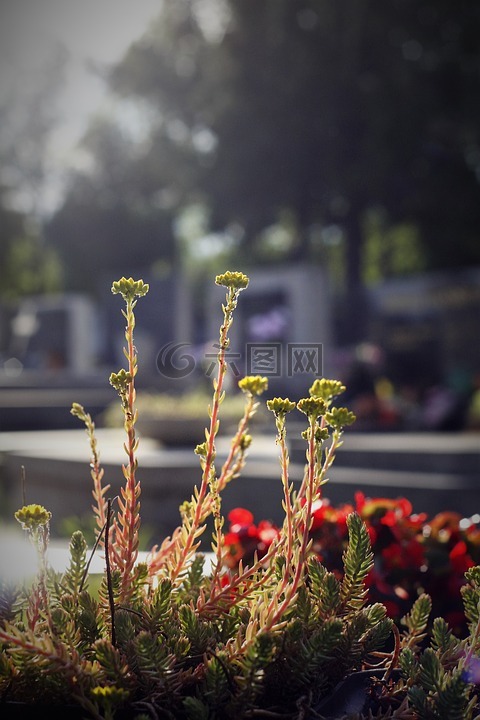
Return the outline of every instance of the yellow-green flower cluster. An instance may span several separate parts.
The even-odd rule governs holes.
[[[331,400],[335,396],[340,394],[345,391],[346,387],[339,381],[335,380],[331,380],[324,378],[316,379],[310,388],[309,393],[311,397],[321,398],[327,402]]]
[[[123,688],[120,688],[114,685],[100,687],[99,686],[92,688],[91,693],[93,697],[103,705],[109,705],[111,704],[116,705],[126,701],[128,699],[129,695],[128,691]]]
[[[327,427],[321,428],[319,427],[315,427],[313,436],[316,443],[322,443],[329,438],[329,430]],[[302,431],[301,435],[304,440],[309,440],[311,436],[312,428],[308,427],[306,430]]]
[[[197,445],[194,450],[194,453],[200,456],[201,456],[205,457],[207,453],[207,446],[206,441],[202,443]]]
[[[243,392],[258,396],[268,389],[268,378],[257,375],[255,376],[246,376],[239,381],[238,386]]]
[[[239,442],[239,446],[241,450],[245,450],[249,448],[252,442],[252,437],[250,434],[244,433],[241,437]]]
[[[286,398],[285,399],[277,397],[267,401],[267,408],[271,411],[278,416],[285,415],[296,407],[296,403]]]
[[[315,419],[324,414],[326,410],[326,405],[325,401],[321,398],[315,397],[310,397],[308,398],[303,398],[298,401],[297,407],[302,413],[306,414],[309,418],[313,417]]]
[[[15,518],[21,525],[23,529],[33,531],[37,530],[41,527],[47,526],[51,518],[51,512],[47,510],[42,506],[38,504],[30,504],[25,506],[24,506],[15,513]]]
[[[325,415],[325,419],[328,424],[333,428],[337,429],[341,429],[345,426],[351,425],[355,422],[356,418],[355,414],[344,407],[334,408]]]
[[[109,380],[110,384],[121,394],[125,393],[128,386],[132,381],[132,374],[124,369],[122,369],[116,373],[111,373]]]
[[[111,290],[113,294],[121,294],[126,302],[134,300],[135,297],[140,297],[146,295],[149,290],[149,285],[145,283],[142,279],[136,281],[131,278],[122,277],[120,280],[113,282]]]
[[[239,291],[245,289],[249,285],[249,280],[248,276],[241,272],[235,271],[227,271],[224,273],[216,276],[215,283],[218,285],[233,289]]]
[[[83,421],[85,421],[87,416],[85,410],[81,404],[74,402],[72,404],[71,410],[71,414]]]

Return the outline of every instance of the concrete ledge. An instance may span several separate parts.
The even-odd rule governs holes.
[[[347,467],[359,467],[376,469],[447,473],[457,476],[464,474],[477,474],[480,478],[480,433],[470,432],[456,433],[363,433],[345,431],[342,447],[336,455],[336,466]],[[299,439],[299,432],[291,432],[290,451],[293,462],[305,462],[305,442]]]
[[[417,459],[410,454],[408,469],[395,467],[403,449],[416,444],[416,452],[422,456],[419,444],[422,439],[430,441],[429,453],[436,457],[435,449],[449,448],[453,457],[468,452],[475,458],[479,450],[472,445],[478,437],[455,436],[417,437],[346,435],[344,445],[340,448],[323,493],[334,504],[353,501],[357,490],[369,496],[406,497],[412,502],[414,512],[426,512],[430,516],[443,510],[453,510],[465,516],[480,512],[480,474],[417,470]],[[56,533],[61,519],[70,516],[80,516],[90,512],[92,503],[92,483],[89,466],[90,454],[88,439],[84,430],[5,433],[0,436],[0,475],[7,501],[4,516],[10,516],[22,504],[20,474],[25,467],[27,502],[40,502],[53,512],[52,534]],[[138,476],[142,486],[141,507],[142,523],[155,530],[155,543],[172,532],[180,520],[179,505],[190,498],[195,485],[199,485],[202,476],[199,461],[193,450],[165,449],[147,438],[140,438]],[[223,511],[225,515],[234,507],[241,506],[251,509],[257,521],[263,518],[280,523],[283,517],[279,454],[274,437],[254,437],[242,475],[231,482],[223,494]],[[118,494],[124,482],[121,466],[126,460],[123,431],[100,429],[97,434],[102,467],[105,471],[104,484],[110,484],[109,497]],[[382,453],[386,462],[389,446],[392,452],[390,468],[384,469],[369,464],[376,451]],[[218,438],[216,466],[220,468],[230,446],[230,439]],[[294,485],[302,480],[305,462],[291,462],[290,477]],[[359,468],[342,465],[342,457],[350,451],[357,453]],[[363,442],[365,446],[364,454],[360,451]]]

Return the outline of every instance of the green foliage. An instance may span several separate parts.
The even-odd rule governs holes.
[[[383,213],[373,211],[368,213],[364,225],[365,242],[362,266],[362,274],[364,282],[368,285],[376,283],[389,278],[403,276],[420,272],[426,269],[427,259],[418,225],[406,222],[390,225]]]
[[[49,226],[49,236],[65,260],[70,285],[93,284],[98,274],[89,272],[90,257],[104,274],[129,265],[134,247],[136,264],[147,267],[159,259],[172,264],[174,241],[172,227],[182,226],[182,244],[188,245],[189,267],[203,270],[228,253],[248,262],[291,262],[300,258],[326,265],[343,281],[352,333],[363,318],[357,292],[361,275],[370,281],[436,267],[468,266],[480,262],[478,162],[480,135],[478,120],[479,77],[477,73],[480,14],[476,2],[453,3],[449,0],[383,3],[371,7],[368,3],[276,0],[211,0],[210,12],[193,0],[159,4],[160,17],[145,37],[133,45],[108,77],[113,92],[149,113],[139,142],[125,138],[120,118],[94,119],[82,145],[92,159],[88,169],[71,177],[64,204]]]
[[[347,521],[349,533],[349,542],[343,558],[345,573],[342,583],[341,599],[346,611],[361,608],[364,603],[365,597],[364,581],[368,573],[373,566],[373,555],[367,528],[357,513],[353,513],[348,516]]]
[[[439,617],[434,619],[432,629],[432,647],[439,655],[444,663],[449,660],[453,662],[457,661],[460,653],[461,653],[461,643],[453,634],[444,618]]]
[[[81,531],[75,531],[72,535],[70,543],[70,563],[68,568],[62,579],[62,583],[68,592],[75,596],[79,594],[82,588],[85,579],[85,575],[87,564],[86,558],[87,548],[87,544]]]
[[[54,249],[45,245],[43,238],[33,232],[28,226],[28,218],[21,214],[2,207],[2,187],[0,189],[0,299],[8,301],[17,300],[26,296],[47,293],[53,293],[61,290],[63,281],[61,264],[58,255]]]
[[[429,644],[426,632],[432,600],[422,594],[404,619],[401,634],[381,603],[366,604],[365,580],[374,562],[367,527],[356,512],[347,516],[348,544],[344,554],[343,580],[327,570],[312,553],[309,537],[310,513],[342,436],[343,420],[329,437],[317,432],[335,411],[331,404],[342,389],[335,381],[318,382],[301,405],[309,422],[306,474],[295,494],[289,480],[285,433],[290,401],[275,398],[270,407],[276,415],[286,523],[263,557],[233,571],[227,567],[220,494],[228,481],[240,473],[256,390],[264,389],[264,378],[247,383],[246,407],[232,442],[231,455],[219,472],[215,467],[215,441],[221,404],[224,354],[236,296],[246,281],[234,272],[221,277],[228,286],[220,344],[219,365],[209,417],[211,422],[199,458],[202,479],[181,511],[182,524],[141,564],[136,557],[140,519],[137,503],[135,416],[133,384],[136,368],[133,340],[134,315],[126,312],[129,373],[123,373],[121,386],[130,461],[117,513],[112,515],[110,500],[105,501],[101,467],[95,464],[94,480],[97,518],[105,518],[96,541],[105,551],[105,570],[98,593],[89,589],[87,544],[81,531],[73,532],[70,544],[70,561],[65,573],[55,573],[46,562],[50,514],[43,506],[28,505],[16,514],[38,551],[40,571],[30,587],[16,590],[0,585],[0,701],[80,705],[87,720],[115,720],[126,707],[134,717],[237,720],[255,717],[284,717],[293,720],[316,715],[317,704],[346,676],[361,669],[381,668],[385,675],[375,692],[387,718],[401,706],[412,720],[472,720],[477,709],[474,692],[474,661],[479,645],[479,568],[469,569],[464,594],[471,631],[469,638],[458,641],[442,618],[435,619]],[[214,514],[212,569],[205,569],[205,557],[196,551],[208,516]],[[145,285],[131,280],[117,286],[129,306]],[[97,459],[94,429],[87,414],[76,408],[88,428],[91,447]],[[400,670],[400,682],[388,680],[393,670]],[[340,408],[337,418],[349,412]]]
[[[183,708],[185,712],[185,717],[189,720],[207,720],[211,717],[208,709],[205,705],[200,699],[192,697],[186,697],[183,702]]]
[[[415,716],[422,720],[469,720],[473,717],[476,701],[469,691],[468,683],[465,679],[460,666],[448,669],[432,647],[427,647],[413,670],[410,662],[410,671],[405,674],[409,677],[411,685],[408,691],[408,698],[417,714]],[[404,673],[407,664],[404,658]]]
[[[467,584],[461,587],[461,591],[465,608],[465,613],[470,627],[473,633],[480,623],[480,566],[475,567],[470,569],[465,574]]]
[[[424,639],[431,610],[431,599],[427,594],[422,594],[417,599],[409,612],[402,620],[402,624],[406,626],[408,632],[407,637],[407,645],[413,648],[418,647],[420,642]]]
[[[327,617],[334,615],[339,608],[341,603],[341,589],[340,582],[333,573],[328,572],[324,576],[322,590],[319,603],[322,616]]]

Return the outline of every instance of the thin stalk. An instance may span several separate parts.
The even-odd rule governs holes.
[[[245,463],[246,448],[242,446],[242,439],[248,431],[248,424],[257,406],[254,396],[250,394],[243,416],[238,425],[237,431],[232,441],[229,453],[222,467],[218,481],[218,492],[221,493],[229,482],[240,473]],[[181,539],[181,526],[175,529],[170,538],[166,539],[160,547],[156,546],[151,550],[148,566],[150,576],[155,575],[168,560],[177,547]],[[200,520],[200,526],[213,511],[213,504],[212,497],[209,493],[205,498],[202,507],[202,514]]]
[[[211,614],[218,614],[219,609],[223,612],[228,612],[231,607],[240,604],[241,601],[251,596],[262,587],[263,587],[274,572],[273,559],[279,548],[276,540],[269,547],[264,556],[260,559],[256,559],[253,565],[245,567],[240,566],[238,573],[231,578],[227,586],[220,588],[213,588],[213,592],[207,601],[203,601],[201,597],[197,600],[197,611],[204,616]],[[260,572],[261,570],[261,576],[257,579],[249,583],[248,587],[244,590],[238,590],[239,587],[253,576]]]
[[[124,447],[128,457],[128,463],[122,467],[126,483],[121,489],[120,496],[118,501],[120,514],[115,526],[113,551],[116,560],[120,559],[122,576],[120,592],[121,601],[127,600],[131,593],[131,579],[132,571],[137,560],[139,540],[138,535],[140,522],[139,507],[139,499],[141,492],[140,484],[136,479],[136,472],[138,465],[136,454],[138,443],[135,432],[136,413],[135,408],[135,378],[137,370],[136,352],[133,340],[133,333],[135,325],[135,319],[133,311],[136,302],[134,298],[126,297],[126,316],[127,323],[125,335],[127,344],[126,353],[128,364],[128,378],[123,399],[124,405],[125,427],[127,435],[127,440]]]
[[[84,410],[83,406],[77,403],[73,403],[71,413],[84,422],[89,440],[91,453],[90,472],[93,482],[93,487],[92,494],[95,501],[93,508],[97,525],[97,540],[103,544],[103,534],[106,518],[106,508],[107,504],[105,496],[110,488],[110,484],[104,487],[102,485],[104,474],[104,470],[101,466],[97,440],[95,432],[95,424],[92,419],[91,415]]]
[[[105,536],[105,553],[106,571],[108,596],[111,620],[111,643],[116,648],[115,612],[115,607],[111,571],[109,552],[109,534],[111,519],[111,500],[108,498],[107,505]]]
[[[240,462],[244,454],[241,442],[248,429],[248,425],[250,420],[254,414],[255,410],[258,405],[255,401],[255,396],[249,394],[243,416],[240,421],[235,435],[231,444],[229,453],[222,467],[218,481],[218,488],[220,493],[228,483],[242,467],[243,463],[232,463],[240,452],[241,457]],[[230,471],[233,465],[233,469]]]
[[[280,587],[280,592],[277,590],[269,605],[265,624],[262,624],[261,633],[268,632],[279,622],[286,610],[293,601],[303,578],[305,570],[305,562],[307,558],[310,541],[309,535],[312,519],[312,506],[315,487],[315,442],[314,431],[316,419],[312,416],[309,421],[307,482],[305,496],[305,505],[294,520],[292,531],[292,540],[294,532],[300,534],[300,547],[295,557],[287,556],[284,574],[284,579]],[[278,606],[276,600],[283,594],[283,599]],[[288,578],[293,569],[293,578],[288,584]]]
[[[218,421],[219,409],[222,397],[224,378],[227,370],[226,351],[229,345],[228,332],[233,320],[233,313],[237,303],[239,291],[229,287],[227,295],[227,304],[223,307],[224,313],[224,321],[220,329],[220,335],[219,350],[217,355],[218,365],[217,376],[213,384],[214,389],[210,417],[210,424],[206,440],[204,458],[202,464],[203,468],[201,485],[196,498],[194,514],[175,565],[170,571],[169,576],[174,583],[184,569],[187,561],[195,549],[195,541],[199,534],[202,521],[204,517],[204,504],[209,491],[213,491],[212,496],[216,493],[215,486],[211,484],[215,477],[215,470],[214,461],[216,453],[215,441],[218,430]]]
[[[291,490],[289,480],[289,456],[286,441],[286,434],[285,415],[282,414],[275,417],[277,429],[277,443],[280,447],[281,474],[284,497],[283,506],[284,504],[285,517],[283,525],[282,534],[279,545],[285,559],[285,563],[282,580],[275,592],[275,597],[270,601],[268,609],[268,615],[274,611],[276,599],[282,596],[288,584],[292,574],[292,560],[294,536],[294,525],[293,508],[291,498]]]
[[[286,440],[286,434],[285,417],[277,417],[276,420],[278,433],[277,440],[280,447],[281,463],[281,475],[284,497],[284,508],[285,512],[284,529],[284,534],[286,541],[285,555],[287,559],[291,557],[293,541],[293,510],[291,494],[291,489],[289,479],[289,455]]]

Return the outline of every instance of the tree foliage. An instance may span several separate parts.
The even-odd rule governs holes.
[[[137,240],[146,253],[169,254],[172,241],[166,226],[190,204],[201,202],[208,209],[210,231],[225,232],[237,243],[243,262],[316,260],[329,228],[334,227],[345,248],[345,281],[351,300],[359,300],[362,262],[371,211],[382,213],[381,242],[392,243],[391,227],[409,227],[407,247],[413,238],[420,269],[457,266],[480,262],[478,235],[480,204],[479,173],[480,7],[471,0],[460,0],[453,9],[449,0],[340,0],[332,4],[323,0],[242,0],[180,0],[164,3],[158,20],[112,71],[109,87],[121,98],[139,107],[148,129],[129,157],[129,149],[121,146],[112,166],[123,160],[122,183],[105,175],[113,171],[103,142],[95,153],[95,173],[76,180],[60,213],[63,242],[77,246],[90,232],[77,224],[81,206],[85,224],[100,214],[109,228],[112,219],[101,205],[108,188],[113,195],[111,212],[121,216],[117,203],[132,217],[139,219],[138,204],[151,210],[161,204],[164,222],[159,224],[166,247]],[[393,262],[398,252],[383,256],[382,272],[409,272],[413,263]],[[90,187],[94,209],[82,207],[77,195],[82,182]],[[359,323],[362,304],[352,303],[352,321]],[[105,241],[113,235],[104,225],[97,232]],[[264,231],[280,226],[284,235]]]
[[[54,252],[45,246],[42,235],[41,218],[45,186],[49,171],[49,139],[57,118],[55,99],[60,86],[65,59],[64,52],[59,48],[53,48],[44,62],[39,64],[32,80],[21,63],[14,63],[14,50],[5,23],[0,32],[0,59],[2,63],[2,86],[0,94],[0,299],[9,301],[24,295],[56,290],[61,286],[61,269]]]

